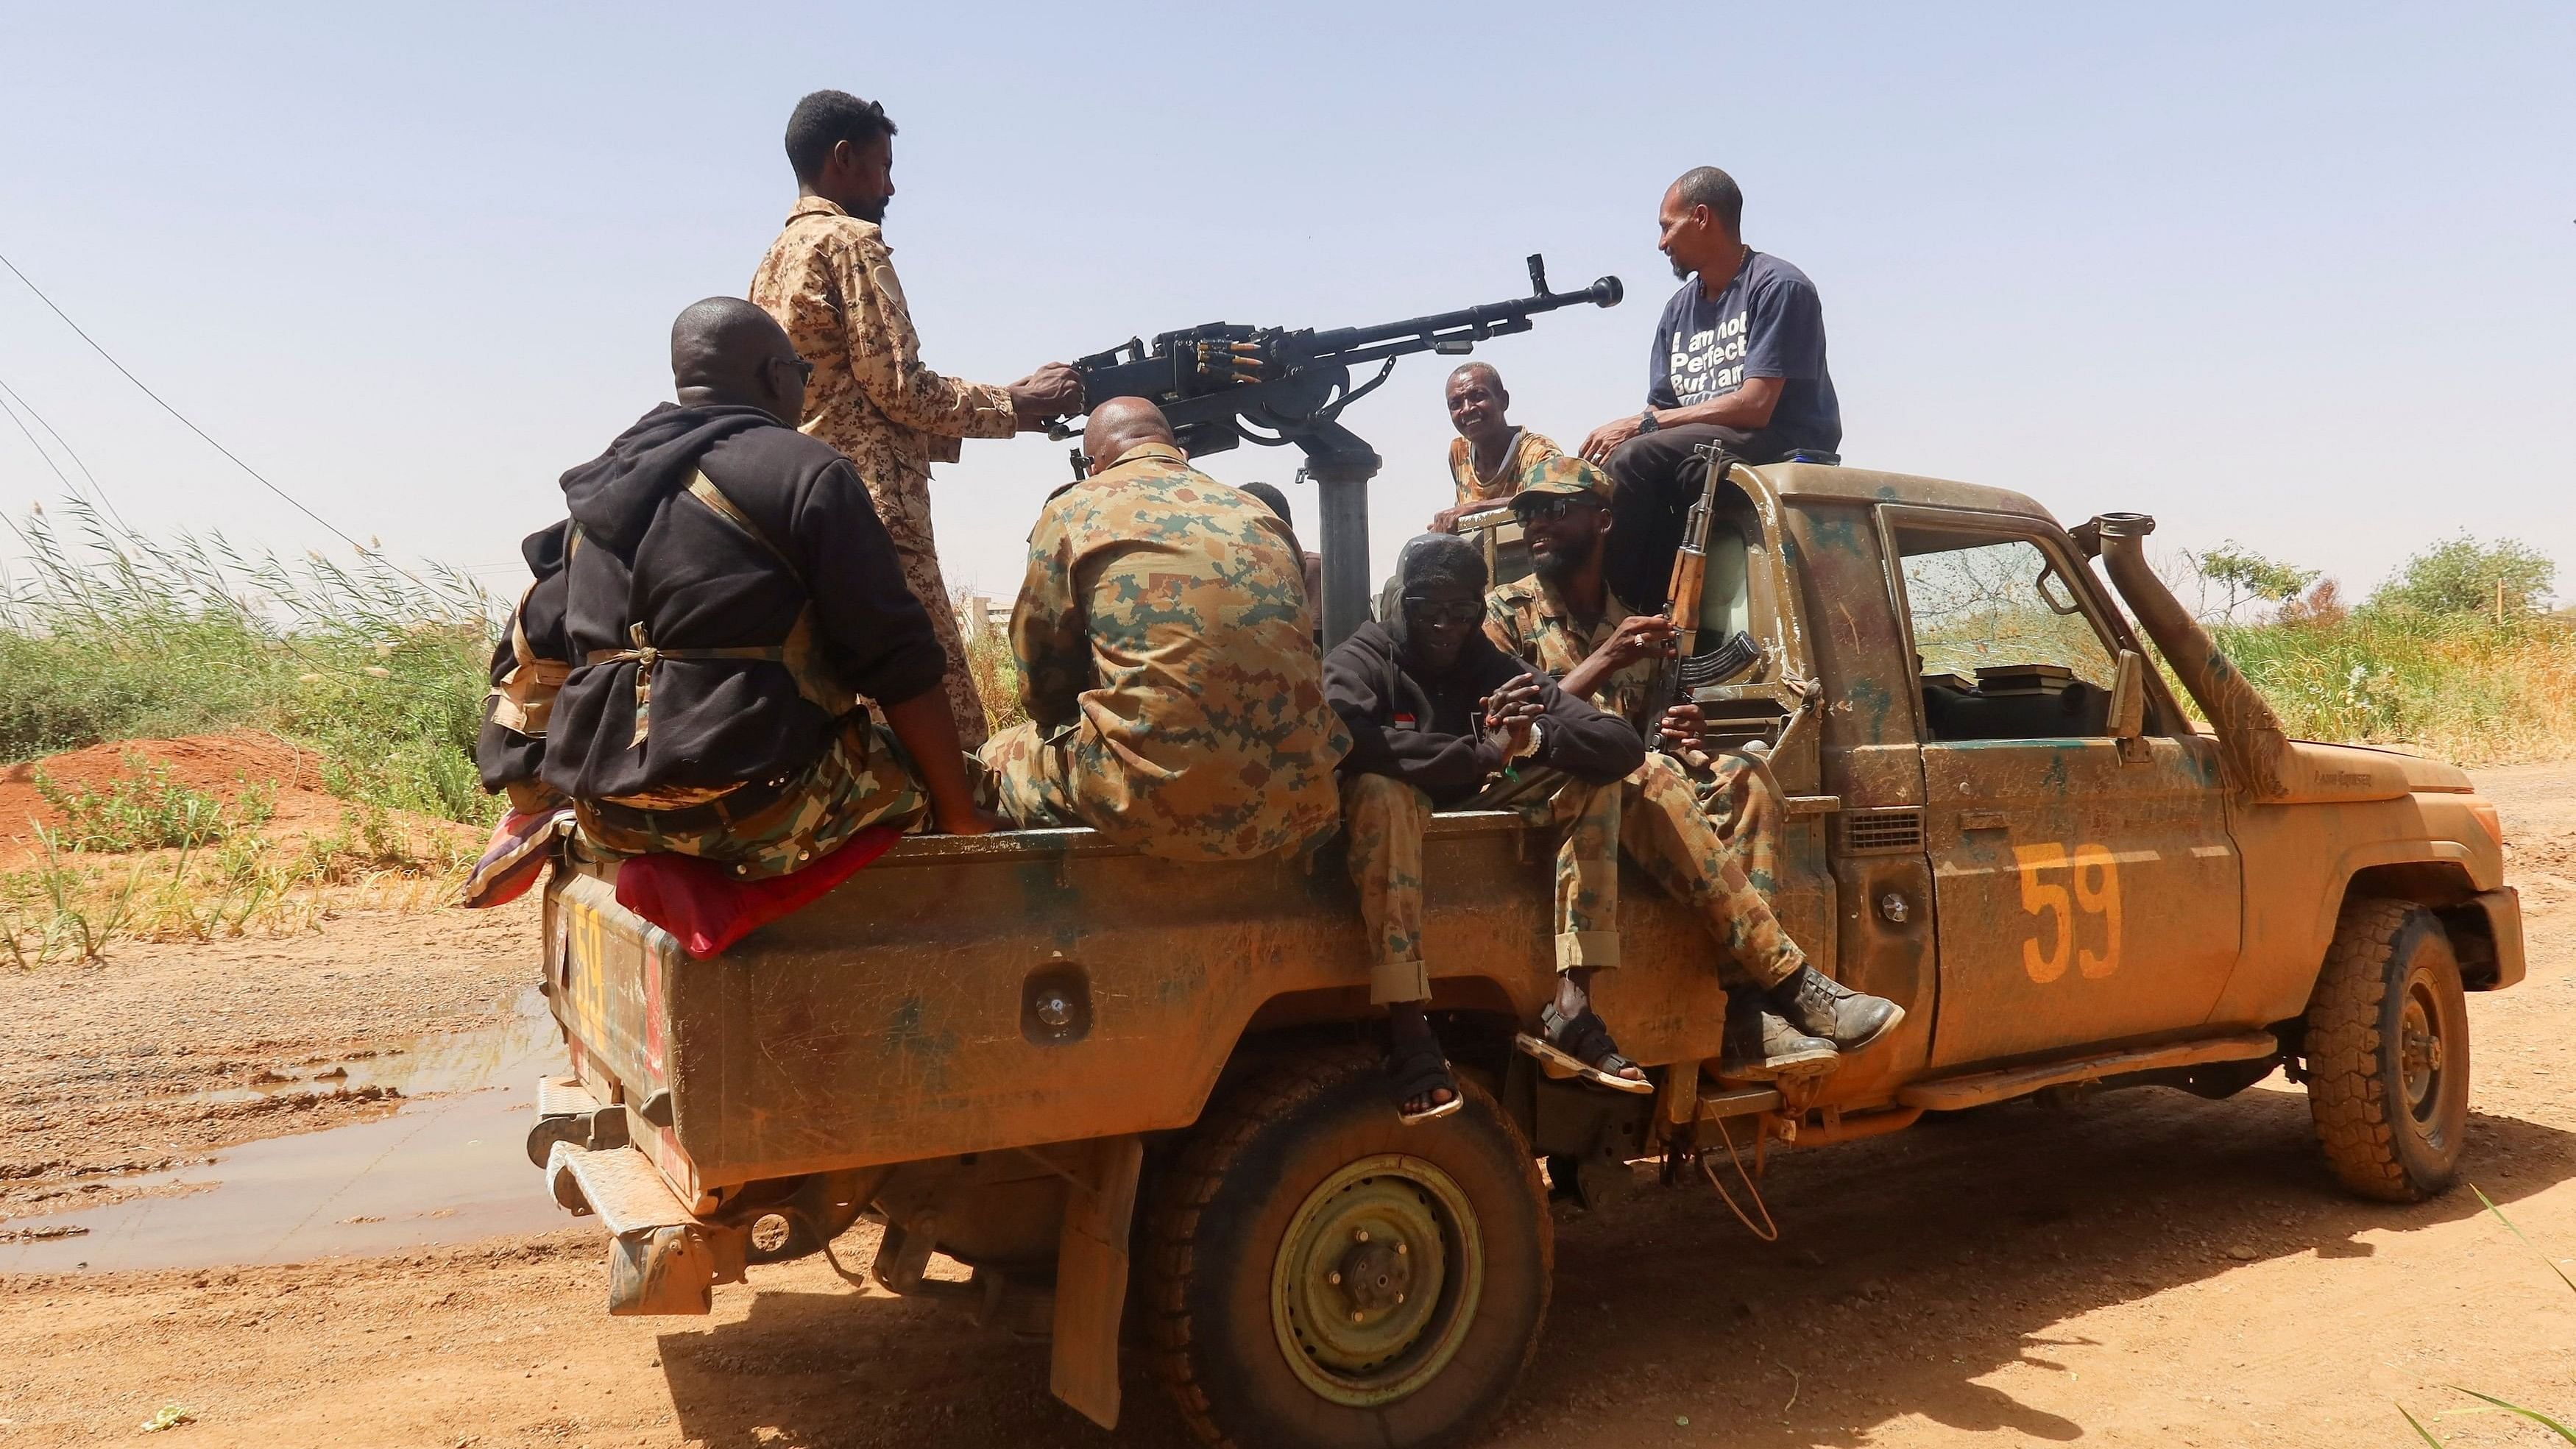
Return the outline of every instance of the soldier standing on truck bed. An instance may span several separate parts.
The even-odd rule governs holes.
[[[1506,771],[1545,770],[1565,776],[1529,813],[1559,832],[1554,921],[1560,967],[1588,978],[1596,933],[1615,933],[1619,781],[1645,758],[1641,739],[1628,725],[1562,690],[1498,648],[1480,631],[1487,566],[1467,541],[1436,532],[1411,540],[1401,553],[1384,620],[1364,622],[1324,659],[1325,692],[1354,740],[1341,779],[1349,873],[1358,891],[1372,956],[1371,1001],[1390,1009],[1389,1077],[1400,1120],[1410,1124],[1455,1111],[1462,1101],[1423,1010],[1431,995],[1424,940],[1424,836],[1433,810],[1467,805]],[[1643,1075],[1621,1057],[1606,1032],[1575,1055],[1587,1077],[1613,1087],[1642,1089]]]
[[[868,825],[913,826],[927,809],[941,831],[981,834],[1003,823],[977,808],[942,682],[949,667],[927,613],[905,586],[892,546],[849,459],[795,429],[808,368],[770,316],[739,298],[709,298],[682,311],[672,330],[672,365],[679,403],[657,405],[595,459],[563,475],[570,528],[564,567],[563,657],[573,665],[551,707],[540,770],[544,783],[572,800],[583,835],[608,854],[681,853],[715,861],[748,881],[786,875],[821,859]],[[872,725],[865,702],[874,701],[887,725]]]
[[[1004,438],[1080,410],[1081,384],[1069,365],[1053,362],[1008,387],[973,383],[939,374],[921,364],[919,342],[880,227],[894,188],[890,174],[895,126],[879,105],[830,89],[803,97],[789,119],[785,142],[800,197],[753,278],[748,296],[785,326],[798,354],[814,368],[800,425],[851,458],[870,492],[908,584],[927,612],[949,664],[945,683],[960,737],[970,751],[983,743],[989,731],[936,555],[928,493],[930,463],[957,461],[962,438]]]
[[[1445,388],[1447,411],[1459,436],[1449,446],[1449,465],[1455,488],[1454,504],[1435,515],[1427,529],[1434,533],[1453,533],[1461,515],[1509,500],[1521,476],[1539,460],[1562,452],[1553,440],[1507,422],[1510,399],[1497,370],[1489,363],[1473,360],[1452,370]]]
[[[1191,469],[1162,413],[1142,398],[1113,398],[1093,407],[1083,438],[1090,476],[1052,494],[1031,534],[1028,571],[1009,627],[1029,720],[993,738],[982,753],[1003,813],[1024,827],[1090,826],[1108,839],[1175,861],[1242,859],[1301,847],[1332,831],[1339,818],[1334,772],[1350,737],[1325,702],[1301,560],[1288,526],[1254,497]]]
[[[1622,841],[1678,898],[1697,906],[1718,944],[1731,987],[1750,983],[1761,998],[1730,1009],[1725,1071],[1732,1076],[1776,1076],[1830,1069],[1841,1050],[1857,1050],[1884,1036],[1904,1015],[1894,1002],[1850,992],[1810,967],[1740,863],[1739,853],[1764,861],[1771,855],[1736,816],[1736,838],[1722,837],[1695,796],[1690,779],[1669,753],[1652,754],[1624,786],[1618,829]],[[1659,708],[1660,661],[1673,629],[1660,615],[1631,615],[1603,576],[1605,546],[1617,527],[1606,501],[1610,480],[1580,458],[1545,459],[1522,484],[1513,502],[1535,568],[1532,577],[1496,589],[1488,596],[1485,632],[1498,647],[1559,681],[1563,689],[1679,746],[1697,746],[1700,712],[1691,704]]]
[[[1829,460],[1840,446],[1843,424],[1826,361],[1826,339],[1817,289],[1801,270],[1779,258],[1753,250],[1741,241],[1742,193],[1732,178],[1715,167],[1685,172],[1665,193],[1659,212],[1659,246],[1684,284],[1665,307],[1653,341],[1645,408],[1595,428],[1582,445],[1582,457],[1608,468],[1617,485],[1613,503],[1619,525],[1608,568],[1612,586],[1633,600],[1655,596],[1668,578],[1689,506],[1704,491],[1705,465],[1695,451],[1700,444],[1722,441],[1737,458],[1756,464],[1778,462],[1801,450]]]

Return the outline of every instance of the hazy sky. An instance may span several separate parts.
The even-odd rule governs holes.
[[[741,292],[794,194],[778,137],[797,96],[830,85],[882,100],[902,127],[888,230],[932,366],[986,381],[1195,321],[1349,325],[1521,294],[1524,254],[1543,250],[1559,288],[1618,273],[1626,305],[1560,313],[1490,347],[1525,423],[1566,441],[1641,403],[1648,336],[1673,279],[1652,247],[1657,196],[1683,168],[1722,164],[1747,191],[1747,239],[1804,267],[1822,292],[1851,462],[2024,489],[2070,520],[2110,507],[2153,511],[2182,546],[2233,538],[2367,587],[2411,551],[2460,529],[2525,538],[2561,561],[2560,594],[2576,596],[2576,176],[2576,7],[1979,6],[588,6],[0,5],[12,65],[0,98],[0,248],[126,364],[234,450],[348,532],[511,584],[517,537],[557,514],[556,478],[667,393],[667,322],[697,296]],[[291,549],[328,540],[153,407],[1,273],[0,376],[69,438],[131,521]],[[933,485],[949,579],[1008,595],[1039,499],[1066,476],[1063,444],[975,442]],[[1387,457],[1372,509],[1379,565],[1447,496],[1441,359],[1415,358],[1346,418]],[[14,512],[61,489],[15,428],[0,424],[0,499]],[[1252,447],[1208,460],[1221,478],[1288,482],[1295,456]]]

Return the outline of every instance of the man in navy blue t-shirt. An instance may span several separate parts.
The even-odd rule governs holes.
[[[1826,363],[1826,342],[1817,290],[1802,271],[1779,258],[1752,250],[1741,241],[1742,191],[1723,170],[1701,166],[1677,179],[1662,198],[1659,247],[1686,282],[1665,306],[1654,339],[1645,409],[1592,430],[1581,455],[1606,467],[1615,483],[1605,568],[1612,590],[1634,610],[1661,607],[1687,512],[1705,487],[1705,466],[1695,453],[1698,445],[1719,441],[1749,463],[1777,462],[1797,451],[1830,459],[1839,448],[1842,430],[1838,404]]]

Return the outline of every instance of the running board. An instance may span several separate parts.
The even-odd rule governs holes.
[[[2280,1043],[2268,1032],[2256,1031],[2159,1047],[2139,1048],[2067,1060],[2032,1064],[1913,1084],[1899,1091],[1896,1101],[1905,1106],[1940,1111],[1964,1110],[2018,1097],[2052,1086],[2093,1082],[2134,1073],[2277,1056]]]

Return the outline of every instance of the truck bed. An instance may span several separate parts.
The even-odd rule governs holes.
[[[1337,846],[1306,868],[1286,859],[1176,865],[1076,829],[908,839],[816,904],[705,960],[615,902],[613,862],[576,865],[547,889],[547,985],[553,1011],[572,1039],[576,1070],[601,1102],[628,1102],[642,1146],[685,1197],[752,1180],[1187,1126],[1246,1030],[1366,1017],[1367,952],[1354,893]],[[1554,989],[1551,844],[1514,814],[1477,811],[1436,816],[1426,842],[1429,959],[1435,963],[1436,1009],[1484,1010],[1527,1023]],[[1595,992],[1629,1056],[1650,1065],[1715,1055],[1725,1015],[1711,944],[1697,923],[1631,867],[1623,873],[1623,969],[1603,974]]]

